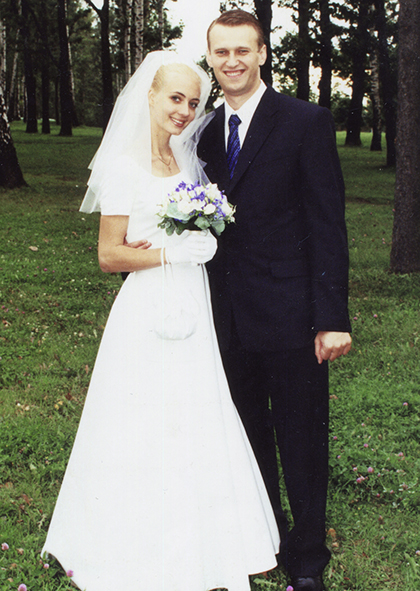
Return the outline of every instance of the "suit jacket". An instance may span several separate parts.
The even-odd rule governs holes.
[[[242,345],[249,350],[270,351],[302,347],[311,343],[318,330],[350,331],[347,306],[348,294],[348,249],[344,215],[344,185],[335,142],[335,130],[330,110],[277,93],[269,86],[258,105],[239,155],[233,178],[229,178],[225,148],[224,125],[224,105],[218,108],[214,118],[205,130],[198,146],[198,156],[206,162],[205,170],[210,180],[224,190],[230,202],[236,205],[236,223],[229,225],[220,238],[218,252],[214,260],[208,265],[216,327],[222,349],[228,345],[233,318]]]

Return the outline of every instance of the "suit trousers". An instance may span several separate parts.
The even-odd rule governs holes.
[[[319,365],[315,356],[313,343],[306,348],[273,352],[262,352],[248,351],[242,347],[234,329],[228,350],[222,350],[222,357],[233,400],[239,413],[259,464],[274,511],[281,536],[280,559],[290,576],[316,576],[321,574],[329,560],[331,554],[325,545],[325,518],[328,476],[328,427],[329,415],[328,366],[327,361]],[[292,528],[288,528],[286,516],[281,507],[277,447],[279,452],[293,523]]]

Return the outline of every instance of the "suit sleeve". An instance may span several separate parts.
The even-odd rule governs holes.
[[[330,112],[326,109],[317,109],[303,137],[301,149],[301,188],[302,202],[308,230],[307,240],[310,263],[312,299],[314,312],[313,319],[315,331],[350,331],[350,324],[348,314],[348,271],[349,263],[347,235],[345,221],[344,183],[336,147],[334,123]]]

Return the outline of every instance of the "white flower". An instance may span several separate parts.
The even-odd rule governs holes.
[[[204,212],[205,211],[206,203],[205,201],[197,200],[195,200],[195,209],[200,212]]]
[[[217,185],[212,183],[209,183],[206,187],[206,194],[210,200],[214,200],[220,197],[221,194],[219,190]]]
[[[189,214],[190,213],[195,209],[195,204],[187,200],[183,200],[178,203],[178,209],[181,213],[185,214]]]
[[[173,193],[173,197],[176,202],[180,202],[185,200],[188,201],[190,199],[188,191],[186,189],[182,189],[184,190],[176,191]]]
[[[210,203],[206,205],[203,210],[204,214],[208,215],[213,214],[216,210],[216,208],[214,204]]]
[[[221,205],[221,210],[222,212],[225,216],[230,214],[232,213],[232,209],[227,200],[223,200],[222,204]]]

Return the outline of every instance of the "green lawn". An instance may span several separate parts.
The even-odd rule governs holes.
[[[26,135],[22,124],[13,124],[13,136],[24,175],[29,187],[13,191],[0,190],[1,225],[0,258],[0,302],[2,322],[0,326],[0,543],[10,546],[0,551],[0,591],[16,590],[24,583],[29,591],[71,589],[69,580],[52,562],[47,570],[38,558],[77,427],[103,327],[121,282],[119,276],[100,273],[96,258],[98,216],[78,213],[88,175],[86,168],[101,138],[100,129],[77,128],[72,138],[60,138],[56,127],[51,136]],[[350,354],[331,365],[331,478],[328,511],[328,543],[334,555],[325,574],[327,589],[346,591],[420,591],[420,491],[418,481],[420,470],[419,371],[420,363],[420,276],[394,276],[388,272],[391,242],[394,172],[385,168],[385,153],[369,152],[370,136],[364,133],[364,148],[344,148],[344,133],[337,137],[347,188],[347,215],[351,263],[350,286],[350,311],[353,322],[354,347]],[[286,589],[285,574],[277,570],[266,578],[257,576],[253,583],[254,591]]]

